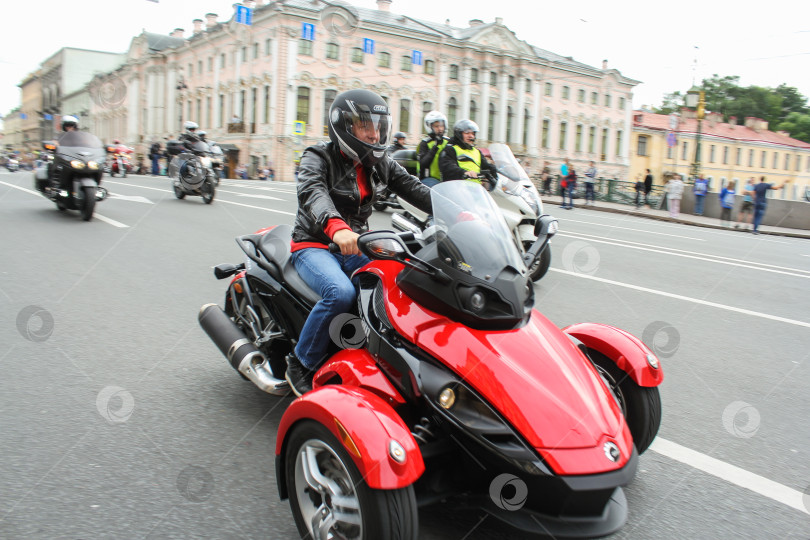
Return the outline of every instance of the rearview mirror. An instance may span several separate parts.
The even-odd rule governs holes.
[[[376,231],[363,234],[358,239],[358,246],[363,253],[372,259],[402,261],[406,259],[410,254],[407,248],[396,233],[389,231]]]
[[[559,227],[556,219],[549,215],[542,215],[537,220],[535,224],[534,233],[536,237],[544,236],[548,236],[549,238],[555,235]]]

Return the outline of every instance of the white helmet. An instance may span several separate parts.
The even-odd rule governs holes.
[[[194,131],[198,129],[198,124],[194,122],[190,121],[186,121],[184,124],[184,129],[187,131]]]
[[[66,127],[71,125],[74,129],[78,129],[79,120],[75,116],[69,115],[64,115],[61,122],[62,131],[66,131]]]
[[[433,132],[432,124],[438,121],[443,122],[445,129],[445,134],[448,129],[448,123],[447,119],[445,115],[438,111],[434,110],[429,112],[425,117],[424,121],[425,129],[428,134],[432,134]]]

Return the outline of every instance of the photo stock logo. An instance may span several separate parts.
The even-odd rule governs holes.
[[[722,422],[725,429],[728,433],[736,437],[743,438],[751,438],[756,434],[760,426],[760,413],[754,406],[742,401],[735,401],[728,405],[725,409],[722,416]]]
[[[31,305],[24,308],[18,313],[16,321],[16,326],[19,333],[26,339],[33,342],[42,342],[47,340],[52,334],[54,327],[54,319],[51,313],[39,306]]]
[[[330,324],[329,329],[329,335],[332,341],[342,349],[358,349],[364,347],[366,340],[366,336],[361,319],[355,315],[347,313],[342,313],[335,317]]]
[[[594,275],[598,270],[600,263],[600,256],[598,250],[588,242],[576,240],[566,246],[563,251],[562,258],[562,264],[565,269],[572,272],[589,275]]]
[[[210,498],[214,485],[214,480],[213,476],[206,468],[195,465],[189,465],[182,470],[178,476],[176,482],[178,491],[183,497],[192,502],[202,502]]]
[[[96,406],[99,413],[109,424],[120,424],[126,422],[131,415],[134,409],[134,399],[131,393],[121,387],[115,386],[107,386],[101,390],[97,396]]]
[[[526,483],[519,478],[509,473],[503,473],[495,478],[490,485],[489,492],[491,499],[495,505],[502,509],[509,511],[515,511],[519,510],[525,505],[528,494],[528,489]]]
[[[107,109],[113,109],[118,107],[124,103],[127,93],[127,86],[123,79],[116,75],[111,75],[104,80],[101,84],[96,86],[91,93],[92,100],[100,107]]]
[[[330,34],[345,37],[351,36],[357,29],[359,25],[359,17],[353,7],[334,2],[328,4],[321,12],[321,22]]]
[[[644,330],[642,334],[642,341],[660,358],[670,358],[676,354],[680,344],[680,335],[677,329],[669,323],[662,321],[656,321],[649,324]]]

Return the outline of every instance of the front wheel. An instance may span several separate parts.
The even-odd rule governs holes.
[[[638,453],[642,454],[650,445],[654,439],[659,429],[662,415],[662,408],[659,389],[655,387],[641,387],[625,372],[606,356],[593,349],[588,349],[588,354],[595,364],[606,383],[618,402],[629,428]]]
[[[547,245],[539,257],[537,257],[530,267],[529,270],[530,279],[534,282],[538,281],[545,276],[550,266],[551,258],[551,252],[550,245]],[[533,242],[525,242],[523,247],[527,250],[530,248]]]
[[[175,185],[174,186],[174,193],[176,197],[176,198],[181,200],[185,198],[185,193],[179,186]]]
[[[94,187],[87,186],[82,188],[84,198],[81,210],[81,216],[84,221],[90,221],[92,218],[96,201],[96,188]]]
[[[384,203],[380,202],[376,202],[373,204],[373,208],[378,211],[383,211],[386,209],[388,205]]]
[[[298,425],[291,434],[287,444],[285,473],[290,495],[290,503],[298,530],[302,538],[336,538],[358,540],[416,540],[418,533],[418,514],[413,486],[392,490],[377,490],[368,487],[345,448],[329,430],[317,422],[307,420]]]
[[[214,198],[215,190],[213,183],[210,180],[206,180],[201,187],[200,190],[202,194],[202,198],[205,204],[211,204]]]

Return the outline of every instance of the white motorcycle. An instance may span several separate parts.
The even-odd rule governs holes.
[[[538,191],[507,145],[500,143],[494,143],[488,147],[498,172],[498,176],[490,193],[501,211],[521,253],[525,253],[535,241],[534,229],[537,218],[543,214],[543,205]],[[399,197],[399,202],[404,209],[404,213],[393,213],[392,218],[392,225],[394,229],[402,231],[420,232],[429,226],[429,216]],[[551,260],[551,246],[547,246],[536,258],[529,268],[531,279],[536,282],[547,273]]]

